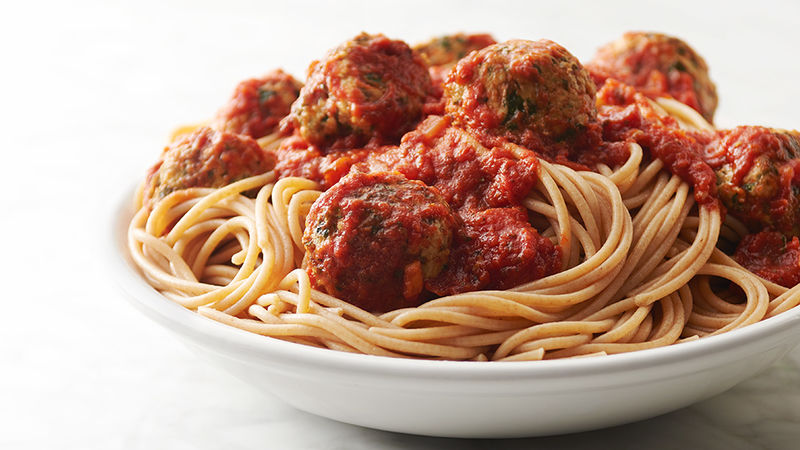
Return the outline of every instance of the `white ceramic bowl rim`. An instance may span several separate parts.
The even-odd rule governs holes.
[[[763,347],[754,344],[763,340],[773,340],[775,345],[791,334],[800,334],[800,307],[761,322],[723,334],[665,347],[600,357],[522,362],[484,362],[407,359],[355,354],[311,347],[262,336],[234,328],[206,318],[186,309],[162,296],[143,279],[128,255],[126,244],[128,222],[132,216],[131,191],[127,190],[110,214],[112,221],[107,224],[111,231],[108,259],[113,276],[135,306],[167,328],[230,357],[232,349],[250,358],[255,357],[288,370],[297,365],[311,365],[322,367],[332,375],[346,376],[355,371],[363,375],[382,377],[423,377],[427,379],[454,382],[496,381],[543,378],[550,379],[581,376],[591,379],[603,374],[634,372],[651,369],[654,376],[666,377],[673,376],[669,370],[659,374],[659,368],[669,368],[679,361],[696,360],[698,370],[713,366],[719,362],[730,359],[730,352],[750,354]]]

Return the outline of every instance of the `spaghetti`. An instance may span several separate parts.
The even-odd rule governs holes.
[[[217,188],[194,187],[174,191],[151,205],[138,199],[139,209],[130,223],[127,240],[130,254],[148,282],[169,299],[208,318],[251,332],[310,346],[382,356],[485,361],[519,361],[603,355],[660,347],[730,331],[778,314],[800,304],[800,287],[786,288],[770,282],[746,270],[718,248],[718,242],[737,242],[748,230],[734,218],[722,215],[717,205],[696,203],[691,185],[665,168],[661,160],[648,157],[640,145],[629,141],[626,161],[614,167],[599,163],[593,173],[540,159],[537,182],[522,202],[531,217],[541,218],[536,229],[561,249],[561,271],[506,290],[482,290],[438,297],[417,306],[375,314],[314,288],[304,267],[303,233],[307,214],[323,190],[318,182],[298,177],[280,177],[274,170]],[[709,131],[714,129],[698,112],[672,99],[656,99],[652,104],[661,114],[672,116],[687,130]],[[263,148],[276,149],[284,139],[274,133],[258,140]],[[253,199],[243,194],[258,191]]]

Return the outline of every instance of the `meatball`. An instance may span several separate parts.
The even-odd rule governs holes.
[[[497,42],[490,34],[474,34],[470,35],[459,33],[451,35],[440,36],[413,47],[414,51],[421,56],[426,65],[428,65],[433,83],[438,86],[442,85],[447,74],[457,62],[471,52],[482,49]]]
[[[298,97],[302,84],[290,75],[279,69],[269,73],[263,77],[250,79],[243,81],[237,86],[231,99],[217,114],[214,123],[214,128],[229,132],[246,135],[256,139],[270,134],[277,129],[280,120],[288,115],[292,104]]]
[[[305,266],[313,284],[318,288],[371,312],[383,312],[399,308],[419,305],[423,299],[422,293],[426,282],[439,274],[448,261],[456,222],[453,212],[436,190],[418,181],[411,181],[396,173],[382,172],[369,173],[353,172],[340,180],[314,203],[307,216],[303,241],[306,252]]]
[[[800,132],[779,130],[756,126],[740,126],[731,130],[720,131],[716,140],[709,144],[705,157],[716,173],[719,198],[728,209],[728,213],[741,220],[754,232],[769,228],[791,235],[800,235]]]
[[[685,42],[677,38],[659,33],[637,32],[627,32],[619,39],[600,48],[591,62],[586,65],[599,85],[607,78],[613,78],[635,87],[651,98],[670,96],[698,111],[707,121],[712,121],[718,101],[715,85],[709,77],[708,68],[704,59]]]
[[[414,46],[414,51],[421,55],[425,63],[429,66],[441,66],[455,63],[474,50],[479,50],[483,48],[496,43],[492,36],[488,34],[478,34],[468,35],[461,33],[451,35],[447,35],[434,38],[426,42]]]
[[[217,131],[207,127],[201,127],[190,134],[182,136],[165,149],[160,160],[148,173],[144,190],[144,200],[147,205],[159,200],[174,191],[192,187],[221,187],[241,179],[261,174],[274,168],[274,156],[260,148],[256,141],[249,137],[221,131]]]
[[[486,47],[463,58],[448,75],[444,89],[447,113],[452,116],[456,125],[465,126],[480,134],[504,138],[514,143],[536,150],[546,145],[559,144],[576,144],[585,140],[589,131],[596,130],[591,124],[596,124],[595,87],[588,73],[574,56],[561,46],[549,40],[530,41],[514,40]]]
[[[302,138],[310,144],[326,149],[343,149],[394,143],[398,143],[401,136],[416,125],[422,117],[425,102],[432,89],[430,77],[421,59],[403,41],[391,40],[382,35],[362,34],[331,51],[323,60],[312,63],[308,72],[307,82],[301,91],[299,99],[292,105],[292,111],[287,123],[295,127]]]

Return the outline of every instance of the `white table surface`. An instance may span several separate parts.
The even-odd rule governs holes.
[[[565,436],[499,441],[468,441],[400,435],[342,424],[296,411],[209,366],[125,302],[104,269],[108,258],[110,205],[143,176],[146,167],[155,161],[172,127],[205,119],[226,99],[238,81],[280,66],[301,77],[308,62],[339,42],[365,29],[413,42],[448,31],[489,31],[499,39],[548,37],[564,45],[581,59],[589,59],[597,46],[630,29],[662,30],[685,38],[707,58],[721,98],[716,122],[721,126],[748,123],[800,129],[800,57],[800,7],[797,3],[763,1],[713,7],[694,0],[657,5],[629,2],[540,3],[516,2],[488,7],[488,2],[405,2],[400,6],[369,1],[320,3],[208,2],[7,2],[0,6],[0,184],[3,202],[0,215],[2,303],[0,315],[0,448],[134,449],[249,448],[313,449],[432,448],[624,448],[787,449],[800,447],[800,348],[769,370],[722,395],[665,416],[611,429]]]

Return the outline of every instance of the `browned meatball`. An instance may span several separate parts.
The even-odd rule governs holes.
[[[610,77],[635,87],[651,98],[670,96],[693,108],[703,115],[708,121],[712,121],[718,101],[715,85],[709,77],[707,65],[703,58],[686,43],[678,38],[659,33],[645,32],[627,32],[619,39],[600,48],[591,62],[586,65],[598,84]]]
[[[596,123],[595,86],[589,75],[576,58],[560,45],[548,40],[531,41],[512,40],[484,48],[463,58],[448,76],[445,86],[446,112],[454,118],[454,123],[491,136],[498,136],[535,150],[544,145],[577,142],[583,139],[590,124]]]
[[[742,221],[755,232],[767,229],[776,230],[791,236],[800,234],[800,132],[779,130],[756,126],[740,126],[730,130],[720,131],[716,140],[710,144],[707,153],[707,160],[715,170],[717,177],[718,195],[730,214]]]
[[[190,134],[182,136],[165,149],[160,161],[149,170],[144,190],[144,200],[147,205],[159,200],[174,191],[192,187],[221,187],[241,179],[261,174],[274,168],[274,156],[260,148],[256,141],[249,137],[216,130],[206,127],[201,127]]]
[[[313,205],[307,217],[303,241],[306,251],[306,268],[314,286],[369,311],[381,312],[420,304],[425,283],[439,274],[448,261],[456,222],[453,212],[436,190],[419,181],[411,181],[396,173],[380,172],[371,173],[353,172],[342,179],[322,195]]]
[[[250,79],[243,81],[237,86],[231,99],[218,113],[213,126],[217,129],[234,133],[243,134],[256,139],[265,136],[276,130],[280,120],[289,114],[292,103],[298,98],[302,84],[290,75],[279,69],[269,73],[263,77]]]
[[[414,46],[414,51],[421,55],[425,63],[429,66],[438,66],[455,63],[474,50],[479,50],[485,47],[497,43],[490,34],[475,34],[469,35],[462,33],[448,35],[437,37],[423,43]]]
[[[458,33],[437,37],[413,47],[414,51],[420,55],[430,71],[431,77],[435,85],[442,85],[447,74],[457,62],[471,52],[482,49],[497,42],[490,34],[470,34]]]
[[[300,97],[293,105],[289,121],[298,130],[301,137],[310,144],[326,149],[342,149],[366,146],[370,147],[392,143],[396,144],[404,133],[414,127],[422,117],[424,103],[432,88],[429,73],[421,60],[403,41],[391,40],[382,35],[362,34],[334,49],[323,59],[311,64],[306,84],[301,91]]]

